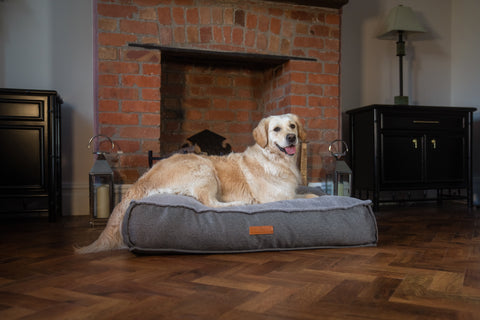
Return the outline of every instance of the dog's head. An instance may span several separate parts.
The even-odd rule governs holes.
[[[287,156],[294,156],[297,152],[297,146],[301,140],[305,140],[306,136],[303,126],[296,115],[292,114],[286,114],[282,115],[272,116],[262,119],[252,133],[257,144],[263,148],[268,148],[271,152],[283,154]]]

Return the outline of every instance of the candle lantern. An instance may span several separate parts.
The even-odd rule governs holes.
[[[351,196],[352,176],[352,172],[351,170],[343,159],[349,150],[348,151],[348,146],[345,141],[341,140],[334,140],[329,146],[329,150],[332,155],[335,159],[335,168],[333,174],[333,194],[340,196]]]
[[[89,188],[90,210],[90,222],[91,226],[100,225],[105,225],[114,206],[114,199],[113,172],[108,163],[105,157],[106,152],[95,151],[92,153],[98,155],[95,162],[89,173]],[[91,138],[88,145],[89,150],[94,139],[101,137],[108,139],[111,144],[112,151],[115,145],[109,137],[102,135],[96,135]]]

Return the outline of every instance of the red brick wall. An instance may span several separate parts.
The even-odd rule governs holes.
[[[227,142],[232,146],[233,151],[242,151],[248,146],[254,143],[252,132],[253,128],[265,114],[263,105],[264,85],[264,71],[217,66],[197,66],[174,63],[164,65],[162,72],[162,89],[161,114],[162,120],[160,154],[167,154],[178,149],[185,142],[187,138],[203,130],[208,129],[227,138]]]
[[[329,161],[328,144],[338,136],[339,122],[340,10],[259,1],[165,0],[97,0],[98,49],[98,115],[99,131],[111,137],[123,152],[111,162],[119,182],[131,183],[147,168],[147,150],[171,150],[183,137],[207,128],[227,137],[236,151],[240,151],[252,142],[251,130],[263,115],[294,112],[302,118],[308,133],[309,147],[309,163],[311,180],[316,180],[324,173],[322,168]],[[162,70],[160,51],[129,47],[127,43],[152,43],[164,46],[238,52],[245,52],[315,58],[316,62],[292,60],[277,68],[264,72],[240,69],[197,67],[185,65],[169,65]],[[188,120],[182,123],[177,135],[167,136],[160,129],[172,126],[172,109],[179,108],[182,115],[188,115]],[[162,90],[180,85],[186,95],[181,96],[172,91]],[[165,81],[169,74],[173,83]]]

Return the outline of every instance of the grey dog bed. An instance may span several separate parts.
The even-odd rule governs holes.
[[[371,202],[348,197],[325,196],[309,199],[297,199],[252,205],[218,208],[207,207],[191,197],[178,195],[158,194],[136,201],[132,201],[123,220],[122,232],[124,241],[132,252],[146,254],[175,253],[232,253],[305,249],[349,247],[364,246],[375,246],[377,242],[377,227],[375,217],[371,208]]]

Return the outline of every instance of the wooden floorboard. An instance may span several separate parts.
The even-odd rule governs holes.
[[[243,254],[136,256],[127,251],[119,251],[75,256],[72,249],[75,244],[86,244],[98,236],[100,229],[89,228],[87,217],[69,217],[50,224],[45,218],[0,219],[0,319],[277,319],[480,319],[480,211],[467,209],[463,203],[445,202],[442,207],[431,204],[417,204],[405,206],[382,206],[377,215],[379,242],[377,247],[253,253]]]

